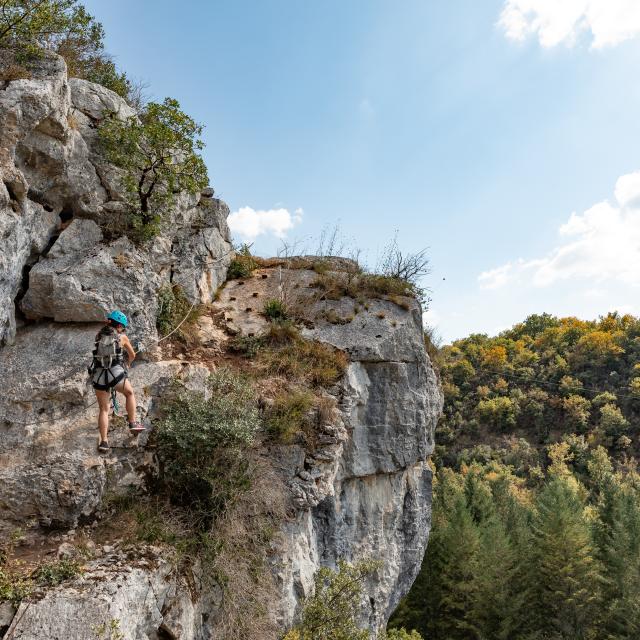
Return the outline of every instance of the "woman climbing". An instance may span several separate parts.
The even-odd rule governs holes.
[[[127,378],[127,370],[125,366],[125,351],[130,366],[136,355],[134,350],[128,338],[124,333],[128,323],[126,315],[117,310],[110,313],[107,317],[107,324],[96,335],[92,364],[90,370],[92,383],[99,406],[99,415],[98,422],[100,437],[98,448],[99,452],[109,452],[109,446],[107,437],[109,421],[109,402],[111,397],[115,398],[115,391],[121,392],[125,397],[130,433],[136,435],[146,428],[136,420],[136,401],[132,386]]]

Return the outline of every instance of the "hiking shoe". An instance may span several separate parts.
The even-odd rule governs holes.
[[[129,423],[129,429],[130,433],[137,434],[147,429],[140,423],[138,422],[131,422],[133,423]]]
[[[100,441],[99,445],[98,446],[98,451],[102,453],[107,453],[110,449],[110,447],[107,441]]]

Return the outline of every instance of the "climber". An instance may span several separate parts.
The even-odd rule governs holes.
[[[135,358],[136,354],[128,338],[124,333],[128,323],[126,315],[117,310],[110,313],[107,317],[107,324],[100,330],[96,336],[92,362],[89,371],[99,406],[99,414],[98,423],[100,434],[98,450],[103,453],[109,451],[109,446],[107,438],[109,418],[109,403],[111,394],[115,397],[115,390],[125,395],[130,434],[136,435],[146,428],[136,420],[136,401],[132,386],[127,377],[127,370],[124,357],[128,357],[129,367]]]

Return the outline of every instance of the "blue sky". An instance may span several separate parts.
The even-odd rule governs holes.
[[[128,75],[148,82],[152,98],[176,97],[187,112],[205,125],[206,158],[212,185],[232,209],[236,239],[249,239],[259,254],[275,254],[283,236],[310,249],[323,228],[338,224],[349,245],[359,246],[370,265],[397,230],[399,244],[409,252],[428,246],[433,272],[426,280],[434,298],[427,317],[446,341],[475,332],[495,333],[537,311],[591,318],[613,309],[639,314],[640,252],[639,170],[640,86],[637,79],[640,57],[640,13],[633,0],[483,0],[405,0],[401,3],[379,0],[264,0],[223,2],[148,0],[83,3],[105,25],[108,49]]]

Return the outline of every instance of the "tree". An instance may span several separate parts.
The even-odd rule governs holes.
[[[510,397],[499,397],[495,398],[481,400],[476,407],[476,415],[479,420],[484,423],[503,432],[507,432],[511,430],[517,425],[518,406]]]
[[[568,428],[578,433],[584,433],[587,429],[589,423],[591,404],[589,400],[578,395],[571,395],[563,399],[562,403],[562,407],[564,411],[564,417],[567,423]]]
[[[101,84],[114,91],[126,99],[131,97],[133,86],[125,74],[117,71],[116,66],[104,50],[104,30],[101,24],[95,20],[77,0],[4,0],[1,5],[0,20],[0,48],[16,49],[20,60],[38,56],[45,50],[56,52],[66,60],[69,76],[87,79]]]
[[[182,192],[196,194],[208,184],[207,172],[203,159],[198,153],[205,145],[199,138],[203,128],[181,110],[178,101],[167,97],[163,103],[149,102],[138,117],[130,117],[124,120],[118,119],[115,115],[105,118],[98,130],[104,153],[108,160],[123,170],[123,182],[131,216],[130,221],[133,229],[143,241],[157,234],[164,215],[173,202],[176,195]]]
[[[2,0],[0,16],[0,48],[15,48],[27,53],[36,54],[43,49],[55,51],[62,42],[75,41],[89,50],[101,49],[104,33],[101,25],[94,20],[76,0]]]
[[[546,637],[579,640],[592,637],[597,617],[597,607],[601,582],[600,567],[594,555],[589,525],[584,516],[584,507],[570,478],[555,474],[543,488],[536,502],[537,512],[532,526],[533,540],[533,558],[530,587],[530,602],[533,612],[530,621],[534,630]]]
[[[353,565],[340,560],[336,571],[326,567],[319,569],[315,576],[313,594],[304,600],[302,611],[301,622],[288,632],[283,640],[369,640],[369,631],[358,628],[356,620],[361,604],[362,589],[363,583],[378,567],[377,563],[365,561]]]

